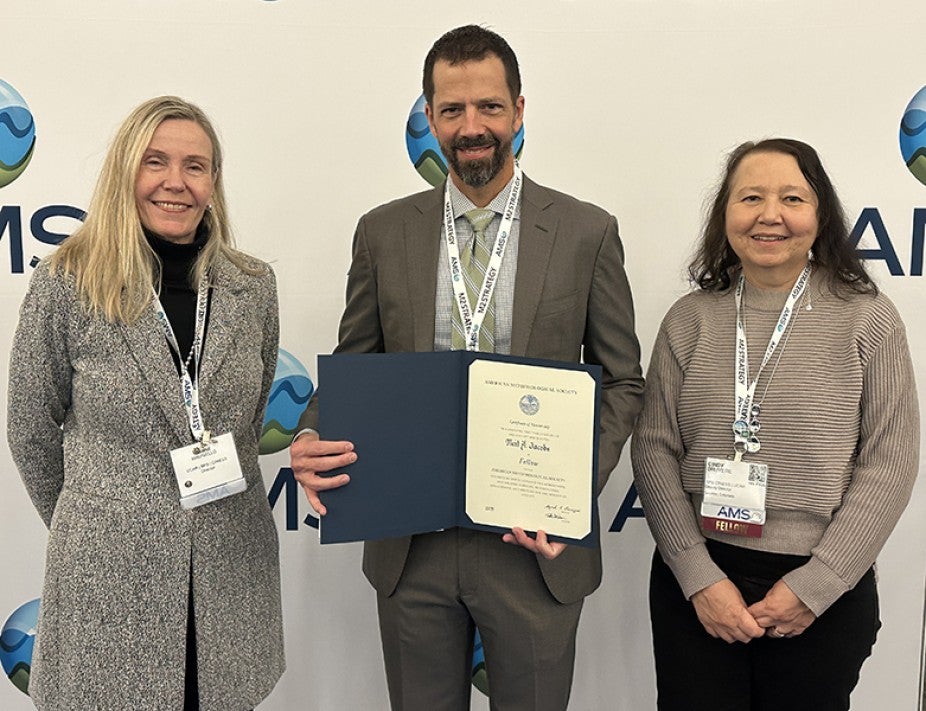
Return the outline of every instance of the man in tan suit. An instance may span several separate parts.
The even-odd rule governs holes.
[[[600,364],[603,369],[598,483],[599,491],[616,465],[639,408],[643,384],[630,294],[616,220],[601,209],[523,179],[512,152],[512,140],[522,124],[524,108],[517,59],[505,39],[483,28],[468,25],[448,32],[435,43],[425,60],[423,84],[429,122],[450,167],[448,185],[380,206],[361,218],[356,231],[337,352],[389,352],[457,349],[476,330],[480,349],[523,356]],[[567,706],[573,673],[576,631],[583,600],[601,581],[601,551],[549,541],[541,530],[533,538],[517,527],[504,536],[462,528],[365,544],[363,570],[376,590],[389,692],[393,709],[405,711],[468,710],[474,625],[482,635],[493,710],[563,710]],[[510,232],[493,291],[475,283],[476,294],[488,296],[491,307],[480,328],[463,328],[447,256],[473,250],[478,239],[487,239],[491,253],[500,227]],[[314,431],[300,435],[292,446],[292,467],[316,512],[327,513],[318,492],[347,484],[349,475],[318,476],[356,461],[352,443],[320,440]],[[300,425],[315,430],[318,405],[313,399]],[[487,208],[482,224],[470,223],[473,208]]]

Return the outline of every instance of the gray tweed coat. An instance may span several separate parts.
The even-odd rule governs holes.
[[[175,366],[152,309],[131,327],[88,316],[80,305],[70,277],[50,276],[46,264],[38,265],[23,304],[11,356],[8,421],[9,445],[30,497],[49,530],[45,576],[30,687],[36,708],[47,710],[156,710],[182,708],[188,601],[191,580],[195,609],[201,706],[204,711],[251,709],[269,693],[284,669],[277,535],[258,464],[258,445],[264,409],[274,374],[278,343],[278,318],[275,279],[267,265],[261,275],[249,276],[224,259],[212,269],[212,298],[200,377],[201,399],[207,426],[215,433],[233,432],[247,486],[246,492],[188,511],[182,509],[168,451],[192,442]]]

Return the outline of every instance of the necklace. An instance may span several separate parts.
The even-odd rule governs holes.
[[[765,353],[755,377],[749,382],[748,347],[745,329],[744,310],[742,305],[746,278],[741,274],[734,294],[736,309],[735,411],[733,426],[734,448],[738,459],[745,453],[757,453],[761,448],[758,433],[761,429],[759,418],[761,407],[790,336],[789,326],[799,310],[812,269],[809,262],[796,280],[783,306],[779,317],[770,337]],[[760,400],[755,399],[756,386],[764,370],[777,350],[777,356]],[[784,342],[779,345],[784,336]]]
[[[746,451],[752,453],[758,452],[762,447],[757,436],[762,427],[759,418],[761,411],[761,407],[767,397],[769,389],[795,326],[795,322],[803,304],[806,293],[802,293],[797,303],[790,327],[786,330],[781,347],[777,349],[777,354],[771,370],[762,391],[761,397],[753,401],[750,407],[748,423],[749,436],[746,443]],[[744,329],[746,324],[745,299],[743,301],[744,306],[743,321]],[[761,367],[756,377],[757,382],[761,377],[763,370]],[[808,302],[807,311],[812,308]]]

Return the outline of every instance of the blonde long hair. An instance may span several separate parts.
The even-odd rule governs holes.
[[[144,235],[136,204],[135,183],[143,155],[157,127],[166,119],[193,120],[205,131],[212,145],[214,186],[210,209],[202,217],[208,228],[209,238],[199,255],[192,274],[195,284],[206,272],[221,254],[247,273],[258,273],[254,262],[234,248],[222,178],[222,153],[217,134],[211,122],[199,107],[176,96],[160,96],[142,103],[123,122],[109,148],[91,200],[86,220],[49,258],[52,274],[59,270],[74,277],[77,291],[83,304],[92,314],[101,315],[111,322],[135,323],[152,302],[152,286],[160,281],[160,262]]]

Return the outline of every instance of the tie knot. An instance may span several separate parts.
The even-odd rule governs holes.
[[[465,213],[465,217],[471,224],[476,235],[483,234],[488,226],[495,217],[495,213],[493,210],[479,209],[474,209]]]

